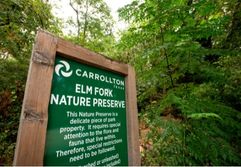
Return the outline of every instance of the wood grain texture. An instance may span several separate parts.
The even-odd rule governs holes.
[[[141,164],[140,150],[139,137],[139,129],[138,116],[137,107],[136,90],[136,86],[135,73],[134,69],[130,66],[128,66],[128,74],[126,78],[127,98],[127,121],[128,141],[128,161],[129,166],[140,166]]]
[[[21,113],[19,129],[13,165],[43,165],[43,161],[45,142],[47,124],[48,116],[48,106],[50,94],[52,80],[54,60],[55,60],[56,46],[57,42],[56,39],[49,34],[42,31],[39,31],[37,35],[35,45],[32,54],[26,86],[24,100]]]
[[[58,38],[47,32],[39,31],[36,39],[35,46],[33,50],[30,65],[21,114],[17,142],[15,152],[14,162],[13,165],[23,165],[21,166],[30,165],[43,165],[44,152],[48,119],[48,107],[51,90],[51,86],[54,68],[55,57],[57,53],[69,59],[99,68],[103,69],[123,75],[126,79],[126,91],[127,121],[128,143],[128,164],[131,166],[140,166],[139,135],[136,93],[135,70],[129,65],[117,62],[96,53],[90,51],[80,46],[75,45],[60,38]]]
[[[65,57],[90,65],[104,69],[121,74],[126,75],[128,74],[128,66],[125,64],[114,61],[104,56],[93,52],[80,46],[76,45],[73,44],[67,41],[60,39],[58,39],[57,48],[57,52],[61,54]]]

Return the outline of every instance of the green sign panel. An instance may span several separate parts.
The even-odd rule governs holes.
[[[57,55],[56,58],[51,91],[48,114],[48,124],[45,149],[44,161],[44,165],[58,165],[65,166],[69,165],[90,166],[124,166],[128,165],[127,137],[126,116],[125,78],[124,76],[101,69],[96,68],[88,65],[82,64],[72,60],[66,59]]]

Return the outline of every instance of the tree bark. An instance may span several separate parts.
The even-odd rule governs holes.
[[[88,27],[88,16],[89,4],[88,0],[86,0],[86,7],[85,5],[86,10],[84,16],[84,23],[83,38],[83,43],[85,43],[86,39],[86,34]]]
[[[225,49],[241,49],[241,18],[241,2],[239,1],[238,1],[235,6],[233,15],[232,19],[231,28],[230,28],[231,30],[228,35],[225,43],[224,46]]]
[[[80,36],[80,26],[79,13],[78,9],[74,7],[73,2],[70,0],[70,2],[69,3],[73,10],[75,11],[76,15],[77,29],[77,35],[79,39]]]

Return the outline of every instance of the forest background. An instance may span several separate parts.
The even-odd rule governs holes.
[[[68,0],[76,16],[74,20],[69,20],[65,22],[51,13],[52,7],[48,0],[0,0],[0,123],[0,165],[11,165],[13,160],[16,139],[30,56],[33,43],[38,27],[50,32],[96,52],[106,55],[113,59],[127,63],[135,67],[137,77],[138,109],[140,128],[140,145],[142,165],[241,165],[241,0],[135,0],[118,10],[120,18],[128,23],[129,27],[125,30],[118,33],[118,38],[113,32],[114,23],[108,5],[102,0]],[[63,26],[73,26],[77,29],[75,33],[63,33]]]

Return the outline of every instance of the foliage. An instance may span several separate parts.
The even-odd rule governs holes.
[[[1,58],[7,58],[11,56],[15,58],[24,58],[29,56],[30,51],[37,29],[40,28],[47,29],[56,33],[60,32],[56,27],[57,25],[53,26],[58,20],[53,17],[51,13],[51,9],[50,5],[44,3],[40,0],[24,0],[20,1],[12,0],[2,0],[0,3],[0,11],[1,9],[0,16],[0,48]],[[46,12],[41,12],[44,10]]]
[[[240,146],[240,121],[241,111],[240,100],[241,96],[240,91],[240,86],[241,82],[240,77],[240,39],[240,33],[238,29],[240,26],[240,2],[235,0],[229,1],[211,1],[177,0],[173,1],[165,0],[147,0],[141,1],[135,0],[130,4],[119,10],[119,16],[130,24],[130,28],[122,34],[118,47],[120,54],[117,58],[135,65],[138,80],[137,84],[138,88],[138,107],[140,114],[140,120],[149,131],[147,135],[142,136],[142,165],[241,165]]]
[[[1,60],[1,67],[0,69],[1,75],[0,79],[3,84],[1,84],[0,101],[0,112],[1,110],[0,119],[0,125],[1,129],[0,136],[0,140],[1,144],[0,149],[0,155],[1,153],[0,162],[2,164],[12,164],[13,153],[14,153],[16,139],[19,122],[20,113],[21,109],[24,90],[24,81],[26,80],[27,66],[25,63],[23,64],[18,63],[12,60],[11,61]],[[17,68],[19,71],[18,75],[13,75],[15,72]]]
[[[142,165],[224,165],[239,165],[240,163],[239,147],[240,143],[241,117],[241,113],[231,108],[207,98],[200,99],[200,97],[196,97],[192,95],[187,95],[186,92],[179,92],[182,90],[174,90],[176,91],[171,91],[164,97],[155,102],[148,105],[144,110],[149,111],[140,113],[140,117],[150,129],[143,145],[146,149],[143,153]],[[147,144],[151,142],[153,147],[147,149]]]
[[[108,55],[112,53],[110,49],[112,45],[113,47],[114,41],[114,37],[112,33],[113,21],[113,19],[110,13],[110,10],[106,3],[102,0],[70,0],[70,5],[74,11],[76,15],[76,21],[70,20],[69,21],[70,26],[74,26],[77,32],[77,35],[71,34],[65,38],[73,41],[74,42],[90,49],[97,52],[104,53]]]
[[[130,24],[129,30],[123,31],[116,47],[112,29],[113,22],[109,9],[103,0],[70,0],[69,2],[76,14],[76,21],[69,21],[69,25],[74,25],[77,29],[77,34],[67,34],[65,38],[90,49],[113,57],[124,62],[132,64],[136,68],[137,79],[138,107],[141,126],[140,132],[141,136],[141,152],[143,165],[211,165],[241,165],[241,88],[241,61],[240,42],[241,36],[240,31],[241,23],[240,18],[241,4],[240,0],[222,0],[218,1],[198,0],[135,0],[119,10],[119,16]],[[18,123],[31,48],[37,28],[43,28],[62,36],[60,28],[60,21],[51,14],[51,6],[41,0],[0,0],[0,7],[0,83],[0,143],[0,165],[11,165],[14,152]]]
[[[0,150],[0,165],[11,165],[12,163],[16,140],[20,114],[27,72],[32,45],[38,28],[42,28],[58,34],[62,34],[58,27],[60,21],[51,14],[51,5],[44,3],[40,0],[23,0],[19,1],[13,0],[1,0],[0,3],[0,71],[0,121],[0,143],[1,141]]]

